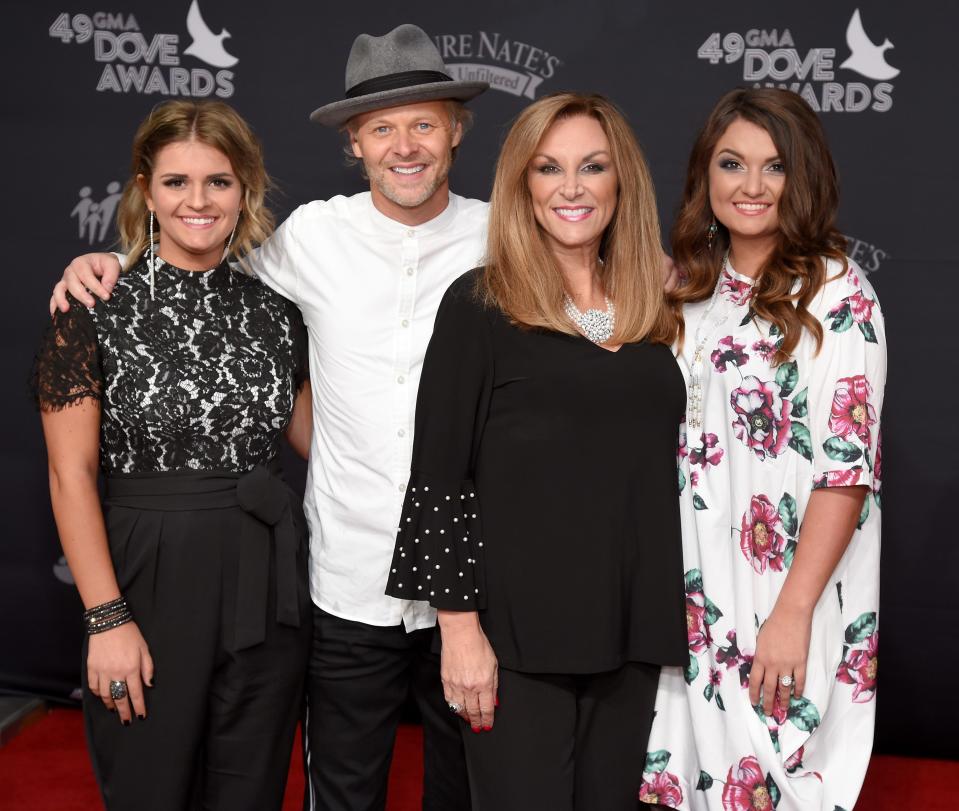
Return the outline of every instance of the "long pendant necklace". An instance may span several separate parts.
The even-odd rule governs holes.
[[[615,307],[608,297],[605,297],[606,311],[590,308],[581,313],[568,294],[564,294],[564,310],[570,319],[589,340],[597,344],[604,344],[613,336],[615,324]]]
[[[720,298],[720,294],[725,274],[729,272],[728,252],[723,260],[723,264],[710,301],[699,322],[694,334],[695,347],[690,368],[690,378],[687,405],[687,428],[697,429],[701,428],[703,419],[703,398],[704,356],[707,342],[715,332],[729,317],[735,308],[725,306],[720,314],[713,315]]]

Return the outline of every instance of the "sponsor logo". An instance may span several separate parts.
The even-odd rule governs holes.
[[[120,181],[109,181],[104,190],[104,196],[98,200],[94,199],[92,186],[83,186],[78,193],[79,198],[69,216],[77,218],[78,238],[86,241],[88,245],[103,243],[111,229],[118,203],[122,195]]]
[[[215,35],[202,16],[198,0],[192,0],[186,15],[186,30],[192,42],[181,52],[179,33],[154,33],[148,36],[141,30],[134,14],[97,12],[91,15],[62,13],[55,18],[48,31],[49,35],[65,44],[91,44],[94,62],[103,65],[95,89],[100,92],[129,93],[200,98],[213,95],[226,99],[233,95],[235,75],[231,69],[239,60],[227,51],[223,41],[231,36],[225,28]],[[180,64],[182,56],[204,63],[210,67]]]
[[[53,573],[56,579],[65,584],[71,585],[75,585],[75,581],[69,568],[65,556],[60,556],[58,560],[52,567]]]
[[[867,276],[879,270],[883,262],[891,258],[888,251],[862,239],[844,234],[847,244],[846,254],[857,263]]]
[[[803,51],[798,48],[789,29],[750,29],[744,33],[710,34],[697,51],[698,58],[709,61],[711,65],[741,63],[743,80],[756,86],[779,87],[798,92],[816,112],[887,112],[893,104],[891,79],[899,75],[899,70],[887,64],[885,51],[894,45],[887,39],[877,47],[865,32],[860,11],[856,9],[847,25],[846,40],[850,55],[839,65],[839,69],[855,73],[875,83],[836,80],[836,47],[813,47]]]
[[[440,34],[434,40],[454,80],[461,81],[486,81],[494,89],[516,96],[534,99],[541,84],[546,80],[551,79],[562,62],[558,57],[539,47],[507,37],[498,32],[480,31],[474,33]]]

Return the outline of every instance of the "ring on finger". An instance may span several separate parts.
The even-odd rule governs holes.
[[[778,680],[780,686],[787,689],[792,687],[794,683],[794,677],[791,675],[785,674],[787,675],[781,675]]]
[[[458,714],[462,713],[465,708],[463,704],[458,703],[450,701],[452,702],[448,702],[448,707],[451,713],[459,715]]]
[[[121,700],[127,697],[128,694],[126,682],[117,680],[111,680],[109,684],[110,697],[114,700]]]

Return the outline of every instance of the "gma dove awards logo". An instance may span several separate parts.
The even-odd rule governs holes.
[[[541,84],[555,75],[556,70],[562,63],[558,57],[537,46],[506,37],[497,32],[480,31],[475,33],[441,34],[433,38],[454,81],[487,81],[493,89],[516,96],[534,99]]]
[[[850,71],[875,82],[871,84],[861,81],[837,81],[835,63],[837,50],[833,47],[814,47],[803,53],[797,48],[790,30],[772,30],[750,29],[744,34],[734,32],[723,35],[713,32],[698,49],[697,56],[715,65],[722,61],[728,64],[742,62],[742,79],[757,86],[776,86],[799,93],[816,112],[887,112],[892,106],[893,79],[901,72],[887,62],[886,51],[895,46],[887,37],[881,45],[876,45],[865,30],[860,12],[856,8],[846,28],[846,43],[851,55],[839,64],[840,69]]]
[[[192,0],[184,23],[192,42],[180,52],[180,35],[176,33],[156,33],[148,37],[142,32],[134,14],[97,12],[92,15],[60,13],[49,27],[49,35],[65,44],[82,44],[91,43],[94,61],[103,65],[96,87],[99,92],[151,94],[200,98],[213,95],[226,99],[233,95],[235,75],[231,69],[239,60],[229,53],[224,42],[231,34],[225,29],[215,34],[204,20],[197,0]],[[211,67],[185,67],[181,65],[181,53]]]

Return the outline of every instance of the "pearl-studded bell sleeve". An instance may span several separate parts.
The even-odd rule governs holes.
[[[412,469],[397,533],[397,538],[386,591],[396,598],[427,601],[438,609],[474,611],[485,607],[484,553],[479,494],[473,483],[473,465],[488,411],[493,375],[493,357],[487,311],[474,295],[476,272],[469,272],[453,283],[446,293],[438,311],[434,331],[426,353],[417,399]]]

